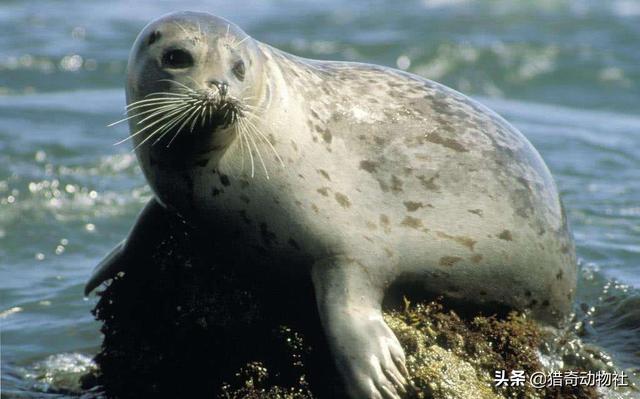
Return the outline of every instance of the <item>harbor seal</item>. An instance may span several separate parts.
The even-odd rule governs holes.
[[[338,368],[353,398],[398,398],[406,391],[408,378],[403,350],[382,317],[382,303],[392,287],[417,286],[420,291],[482,306],[499,305],[526,310],[543,323],[559,323],[570,311],[577,278],[573,243],[554,181],[539,154],[520,132],[495,113],[466,96],[423,77],[381,66],[356,63],[310,60],[294,56],[253,39],[232,23],[207,13],[181,12],[164,16],[146,26],[133,45],[127,71],[127,118],[139,163],[154,195],[126,239],[99,265],[86,286],[87,293],[119,271],[153,233],[164,211],[177,213],[193,224],[227,238],[224,249],[243,259],[254,259],[294,274],[305,272],[312,279],[321,322]],[[252,260],[245,267],[256,267]]]

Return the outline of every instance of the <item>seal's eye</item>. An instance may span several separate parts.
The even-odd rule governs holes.
[[[243,61],[239,59],[234,65],[232,71],[237,78],[241,81],[244,80],[245,74],[245,66]]]
[[[178,49],[169,50],[164,53],[162,57],[162,66],[168,68],[180,69],[187,68],[193,65],[193,57],[186,51]]]

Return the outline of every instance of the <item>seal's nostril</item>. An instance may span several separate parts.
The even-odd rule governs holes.
[[[218,86],[219,89],[222,97],[226,96],[228,89],[228,84],[223,82],[221,82]]]
[[[216,87],[219,91],[221,95],[221,96],[225,96],[227,94],[228,90],[228,85],[226,82],[222,82],[217,80],[209,80],[208,83],[209,87]]]

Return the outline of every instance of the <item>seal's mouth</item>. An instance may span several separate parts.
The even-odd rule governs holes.
[[[240,102],[236,99],[218,91],[208,90],[203,90],[190,93],[189,107],[184,112],[193,115],[184,120],[191,120],[189,131],[193,132],[198,126],[200,131],[209,132],[225,129],[237,122],[239,118],[243,116],[243,108]]]
[[[180,86],[175,92],[156,92],[146,95],[143,99],[130,103],[126,108],[128,117],[108,125],[111,126],[132,119],[136,122],[131,125],[131,135],[120,143],[132,138],[136,137],[138,142],[136,149],[146,143],[153,145],[162,144],[169,148],[176,140],[190,136],[210,135],[229,128],[234,125],[244,116],[245,110],[241,101],[227,94],[226,90],[220,90],[216,88],[200,90],[195,90],[179,83],[172,81]]]

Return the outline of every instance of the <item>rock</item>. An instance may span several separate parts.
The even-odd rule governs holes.
[[[103,345],[95,360],[99,368],[94,376],[108,396],[123,398],[160,397],[293,398],[339,398],[344,396],[344,388],[339,379],[322,333],[310,282],[292,280],[271,271],[244,273],[235,260],[221,255],[199,252],[198,233],[177,218],[171,222],[165,238],[154,244],[152,253],[143,254],[106,288],[94,310],[97,319],[102,321]],[[385,318],[405,349],[417,398],[595,398],[599,395],[593,387],[578,387],[534,389],[530,386],[496,387],[494,377],[495,370],[524,370],[527,374],[544,370],[539,354],[543,333],[534,322],[520,314],[512,313],[504,315],[458,314],[438,300],[413,304],[405,301],[403,308],[385,312]]]

